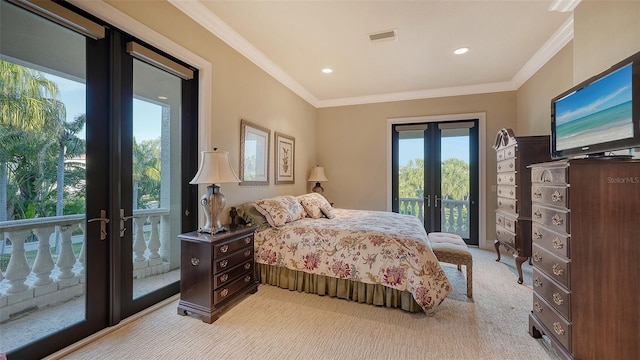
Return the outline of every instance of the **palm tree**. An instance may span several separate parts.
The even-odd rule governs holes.
[[[141,189],[145,190],[143,195],[150,195],[150,193],[159,193],[159,188],[161,172],[160,147],[160,140],[144,140],[138,144],[134,136],[133,143],[133,210],[138,209],[138,205],[140,196],[139,191]]]
[[[65,174],[65,158],[67,146],[77,139],[76,135],[83,127],[86,122],[86,115],[82,114],[74,119],[72,122],[64,122],[61,130],[58,136],[58,150],[57,173],[57,181],[56,216],[60,216],[63,215],[64,176]]]

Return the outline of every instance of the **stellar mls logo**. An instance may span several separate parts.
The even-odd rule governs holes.
[[[640,177],[607,177],[607,183],[610,184],[636,184],[640,183]]]

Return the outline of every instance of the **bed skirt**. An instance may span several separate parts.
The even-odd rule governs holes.
[[[326,295],[357,302],[393,308],[400,308],[405,311],[415,313],[424,311],[413,298],[410,292],[393,289],[383,285],[367,284],[355,281],[339,279],[331,277],[306,273],[276,266],[256,263],[255,274],[259,283],[277,286],[281,288],[320,295]]]

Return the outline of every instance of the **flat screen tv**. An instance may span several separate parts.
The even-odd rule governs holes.
[[[607,70],[583,82],[552,99],[551,106],[551,154],[554,159],[573,157],[614,155],[612,151],[640,147],[640,52],[616,64]]]

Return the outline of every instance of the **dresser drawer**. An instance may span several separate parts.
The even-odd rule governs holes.
[[[516,199],[516,190],[517,190],[516,186],[506,185],[498,185],[497,188],[497,192],[499,197],[509,198],[512,199]]]
[[[534,266],[544,273],[550,278],[556,281],[568,289],[570,288],[570,261],[566,259],[557,256],[546,250],[535,243],[532,244],[532,257]]]
[[[234,294],[250,284],[254,283],[254,276],[253,272],[251,272],[217,289],[213,291],[214,299],[214,304],[217,304],[229,298],[232,298]]]
[[[496,227],[496,238],[500,241],[511,246],[511,247],[515,248],[515,239],[516,235],[515,234],[508,231],[504,228],[497,226]]]
[[[565,209],[559,209],[544,207],[537,204],[532,204],[532,219],[533,221],[544,225],[550,229],[560,232],[565,233],[569,233],[570,229],[569,218],[569,211]]]
[[[497,175],[497,184],[500,185],[515,185],[516,183],[516,174],[512,172],[510,173],[501,173]]]
[[[501,161],[500,160],[497,164],[497,171],[498,173],[507,172],[514,172],[516,169],[516,159],[512,157],[511,158]]]
[[[499,210],[500,209],[510,213],[517,213],[516,205],[517,203],[515,199],[510,199],[498,197],[497,202]]]
[[[535,202],[549,205],[564,208],[568,208],[568,188],[561,186],[543,186],[539,184],[533,184],[532,189],[531,197],[533,202]]]
[[[567,320],[571,320],[570,292],[557,284],[546,276],[546,275],[539,271],[534,266],[533,271],[533,287],[534,291],[557,311]]]
[[[532,223],[532,238],[533,242],[559,256],[567,258],[570,258],[570,235],[555,232],[548,229],[543,225],[533,222]]]
[[[214,275],[213,279],[214,283],[213,285],[214,289],[219,287],[225,284],[230,282],[239,276],[247,274],[253,273],[254,269],[254,260],[252,259],[236,266],[227,271],[219,273]]]
[[[517,147],[516,145],[511,145],[513,146],[506,147],[504,150],[504,157],[505,161],[507,159],[516,157]]]
[[[518,232],[516,232],[517,224],[517,219],[511,218],[507,216],[505,216],[504,219],[504,228],[508,231],[515,234]]]
[[[533,313],[548,330],[547,336],[552,336],[558,340],[566,349],[571,350],[571,324],[559,314],[534,292],[533,299]]]
[[[222,243],[216,243],[214,246],[214,257],[217,258],[223,257],[245,247],[252,247],[253,235],[246,237]]]
[[[253,259],[253,254],[254,248],[246,248],[235,253],[225,258],[221,259],[215,259],[213,270],[215,274],[219,272],[227,270],[239,264],[244,261],[249,259]]]
[[[531,169],[531,179],[532,183],[562,184],[568,184],[567,167],[557,167],[549,168],[539,167],[535,167]]]
[[[496,211],[496,225],[500,227],[504,227],[504,215],[502,215],[502,213],[498,211]]]

